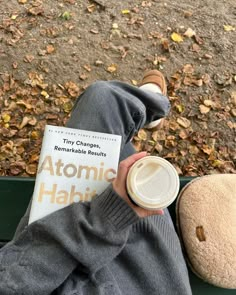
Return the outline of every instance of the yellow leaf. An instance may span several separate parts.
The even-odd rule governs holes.
[[[111,65],[107,67],[107,71],[111,73],[113,73],[117,71],[117,65],[115,64],[111,64]]]
[[[46,98],[49,98],[49,94],[45,91],[42,91],[41,94],[43,96]]]
[[[141,129],[138,131],[138,138],[140,138],[142,140],[147,140],[147,132],[146,134],[145,130]]]
[[[131,80],[132,84],[136,86],[138,85],[138,82],[135,80]]]
[[[224,25],[224,30],[227,31],[235,31],[235,27],[234,27],[230,25]]]
[[[174,106],[176,107],[176,108],[179,113],[182,113],[183,112],[185,108],[184,105],[180,104],[178,104]]]
[[[123,9],[125,10],[122,10],[122,14],[129,14],[130,12],[131,11],[127,9]]]
[[[4,122],[4,123],[8,123],[10,121],[11,117],[11,116],[7,114],[3,114],[2,117],[2,118]]]
[[[13,20],[14,20],[19,16],[17,15],[12,15],[11,18]]]
[[[35,140],[39,138],[40,136],[39,132],[35,130],[33,132],[32,130],[30,137]]]
[[[178,42],[183,42],[183,40],[182,36],[177,33],[175,33],[175,32],[171,34],[171,39],[175,42],[180,43]]]

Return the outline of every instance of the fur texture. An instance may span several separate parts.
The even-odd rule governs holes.
[[[232,289],[236,288],[236,174],[222,174],[220,175],[210,175],[195,179],[182,190],[178,198],[177,205],[177,226],[186,256],[191,268],[200,277],[207,282],[219,287]]]

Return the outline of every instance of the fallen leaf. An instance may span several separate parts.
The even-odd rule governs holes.
[[[196,35],[195,31],[190,28],[188,28],[184,34],[184,36],[188,37],[189,38],[194,37],[192,36]]]
[[[37,7],[32,7],[27,10],[29,14],[36,16],[39,15],[43,14],[44,10],[43,10],[42,6],[35,6]]]
[[[178,119],[177,117],[177,123],[181,126],[185,128],[189,128],[191,125],[191,120],[190,122],[187,118],[183,117],[179,117]]]
[[[49,94],[45,91],[43,91],[45,90],[41,91],[41,95],[45,97],[46,99],[49,98]]]
[[[163,146],[161,144],[157,143],[155,146],[155,150],[159,153],[161,153],[163,150]]]
[[[71,109],[72,111],[73,105],[71,102],[67,102],[63,104],[63,109],[65,113],[70,113]]]
[[[11,119],[11,116],[8,114],[2,114],[2,118],[4,122],[4,123],[8,123]]]
[[[210,107],[214,106],[215,104],[212,100],[206,99],[208,100],[204,100],[203,102],[205,106]]]
[[[86,71],[91,72],[91,66],[89,65],[84,65],[83,67]]]
[[[18,3],[23,4],[27,3],[28,0],[18,0]]]
[[[162,45],[164,50],[169,51],[170,50],[169,41],[168,39],[164,38],[161,39],[161,43]]]
[[[200,52],[201,49],[199,45],[194,43],[192,46],[192,51],[194,52],[198,52],[196,53]]]
[[[146,139],[147,141],[147,133],[144,129],[140,129],[138,132],[137,136],[139,137],[137,138],[141,138],[140,139],[145,141]]]
[[[134,80],[131,80],[131,83],[136,86],[138,85],[138,81]]]
[[[66,20],[66,21],[70,19],[71,17],[71,13],[68,11],[66,11],[60,16],[64,19],[62,20]]]
[[[99,31],[98,30],[94,28],[95,29],[91,29],[90,32],[94,34],[99,34]]]
[[[202,45],[204,43],[203,40],[203,39],[196,35],[193,36],[193,37],[195,40],[197,44]]]
[[[143,147],[142,141],[134,141],[133,146],[134,144],[134,147],[137,152],[141,152]]]
[[[207,106],[201,104],[199,107],[201,114],[205,114],[209,112],[211,108]]]
[[[227,125],[230,129],[236,129],[236,123],[232,122],[233,121],[229,121],[228,120]]]
[[[152,133],[152,137],[154,141],[164,141],[166,138],[166,132],[163,130],[157,130],[159,131],[155,131]]]
[[[36,140],[40,137],[40,135],[38,131],[34,130],[33,130],[30,135],[31,139]]]
[[[84,80],[88,79],[88,76],[84,73],[80,75],[79,78],[84,81]]]
[[[31,175],[35,175],[37,171],[37,164],[31,164],[27,165],[25,169],[28,174]]]
[[[209,155],[214,151],[214,148],[207,145],[203,145],[201,148],[203,152]]]
[[[15,70],[18,66],[18,63],[16,61],[12,63],[13,70],[14,68]]]
[[[25,168],[25,163],[23,162],[15,162],[17,163],[12,163],[10,166],[10,171],[11,175],[19,175]]]
[[[76,96],[77,98],[80,92],[80,88],[74,83],[75,82],[69,81],[65,83],[65,87],[68,92],[70,95],[71,96],[75,98]]]
[[[187,18],[191,17],[193,14],[193,12],[191,11],[184,11],[184,17]]]
[[[183,73],[188,74],[192,74],[194,71],[193,65],[191,64],[185,64],[183,68]]]
[[[236,109],[234,108],[235,109],[231,109],[231,112],[232,116],[236,117]]]
[[[12,20],[14,20],[19,16],[17,14],[13,14],[11,17]]]
[[[107,67],[107,71],[110,73],[113,73],[117,71],[117,64],[112,64]]]
[[[228,32],[229,31],[235,31],[235,27],[234,27],[230,25],[224,25],[223,28],[224,26],[224,30]]]
[[[207,85],[208,84],[210,83],[210,79],[211,80],[209,75],[208,74],[204,74],[202,77],[202,79],[203,83]]]
[[[91,13],[95,11],[96,7],[96,5],[94,4],[90,4],[92,5],[87,6],[87,9],[89,13]]]
[[[184,105],[180,104],[176,104],[175,107],[179,113],[182,113],[185,109]]]
[[[34,56],[32,55],[26,55],[24,59],[25,62],[29,62],[30,63],[34,60]]]
[[[142,2],[141,6],[144,7],[151,7],[152,3],[149,1],[142,1]]]
[[[181,139],[185,139],[188,138],[188,133],[184,130],[180,130],[179,135],[179,136]]]
[[[125,9],[121,11],[123,15],[124,14],[130,14],[130,10],[126,9]]]
[[[48,46],[47,44],[46,50],[48,54],[50,54],[54,52],[55,51],[55,47],[53,45],[49,44]]]
[[[178,42],[183,42],[183,39],[181,35],[177,33],[175,33],[175,32],[171,34],[171,39],[175,42],[180,43]]]
[[[233,91],[231,94],[231,99],[233,104],[236,106],[236,91]]]
[[[212,59],[213,57],[213,56],[209,54],[205,54],[204,57],[207,59]]]
[[[203,84],[203,80],[201,79],[192,79],[191,83],[196,86],[201,87]]]
[[[214,75],[214,79],[216,83],[223,86],[227,86],[232,84],[232,77],[230,73],[218,73]]]
[[[30,117],[25,116],[22,120],[21,124],[19,125],[18,129],[22,129],[23,128],[28,124],[31,119]]]
[[[188,148],[188,149],[190,153],[190,154],[197,155],[200,151],[198,147],[194,145],[190,145]]]

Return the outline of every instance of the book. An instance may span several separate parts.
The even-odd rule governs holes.
[[[121,136],[117,135],[88,131],[56,126],[46,125],[43,138],[38,167],[33,194],[29,220],[29,224],[53,212],[69,205],[75,202],[81,202],[91,201],[95,195],[100,194],[106,189],[116,176],[118,167],[121,142]]]

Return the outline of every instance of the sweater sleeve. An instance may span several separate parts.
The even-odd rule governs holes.
[[[0,254],[0,294],[8,295],[31,294],[44,295],[49,294],[59,286],[79,264],[83,266],[83,270],[89,273],[95,272],[115,258],[121,251],[127,241],[129,229],[131,225],[140,219],[122,198],[121,198],[109,187],[105,192],[98,196],[89,204],[75,203],[67,207],[53,213],[31,224],[20,233],[18,237],[1,249]]]

